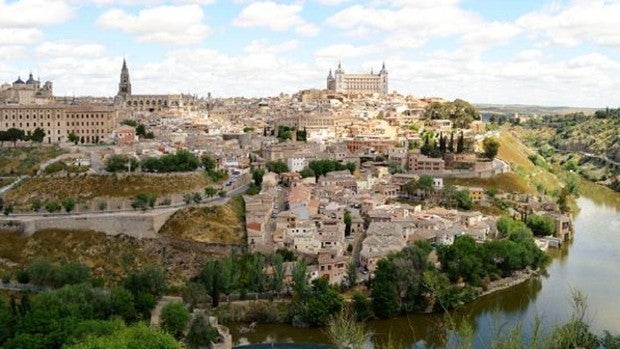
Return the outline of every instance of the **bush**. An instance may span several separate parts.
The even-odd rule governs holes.
[[[30,281],[30,276],[27,270],[23,269],[19,270],[18,270],[16,274],[16,281],[21,284],[28,284]]]
[[[198,314],[191,323],[190,328],[186,337],[186,341],[190,349],[195,349],[209,347],[211,342],[216,342],[219,337],[218,331],[205,321],[204,316]]]
[[[61,206],[58,202],[54,201],[50,201],[45,204],[45,208],[48,212],[52,213],[60,211],[62,207]]]
[[[162,329],[176,338],[181,338],[185,329],[190,318],[190,314],[183,304],[179,302],[170,302],[165,305],[162,309],[161,314],[161,321],[160,325]]]
[[[76,203],[75,199],[71,197],[67,197],[62,201],[62,205],[67,213],[69,213],[73,211],[75,209]]]
[[[555,231],[555,224],[552,218],[545,216],[541,216],[534,214],[530,214],[527,218],[526,222],[527,226],[531,229],[534,235],[541,236],[553,235]]]
[[[64,162],[60,161],[57,161],[47,166],[44,170],[44,171],[46,174],[50,174],[62,171],[67,170],[67,166]]]
[[[6,271],[1,275],[1,279],[4,285],[5,284],[9,284],[11,281],[12,277],[12,273],[8,271]]]

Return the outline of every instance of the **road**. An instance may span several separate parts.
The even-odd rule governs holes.
[[[20,176],[17,180],[2,188],[0,188],[0,194],[2,194],[6,192],[12,188],[24,179],[28,177],[29,176],[24,175],[22,176]]]
[[[55,217],[69,217],[73,216],[78,217],[97,217],[109,215],[115,215],[127,213],[135,214],[137,211],[133,209],[122,209],[118,210],[95,211],[80,213],[44,213],[40,212],[18,213],[13,213],[6,217],[0,217],[0,220],[10,219],[12,217],[28,218]],[[230,199],[232,197],[242,193],[248,189],[249,185],[246,184],[228,192],[225,197],[204,198],[202,202],[192,206],[213,206],[226,204]],[[143,212],[146,213],[160,213],[171,209],[175,210],[189,206],[183,202],[181,202],[165,206],[158,206]]]

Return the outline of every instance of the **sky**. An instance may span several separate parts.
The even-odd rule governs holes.
[[[378,71],[384,61],[389,72],[389,91],[421,97],[461,98],[476,103],[526,104],[589,107],[620,106],[620,0],[584,0],[562,1],[526,0],[305,0],[293,1],[211,0],[0,0],[0,82],[13,82],[20,74],[23,79],[31,72],[42,81],[53,80],[55,96],[112,96],[116,94],[123,57],[127,59],[134,94],[188,93],[206,96],[209,92],[215,97],[245,96],[250,97],[270,96],[312,88],[324,88],[327,72],[341,61],[346,73]]]

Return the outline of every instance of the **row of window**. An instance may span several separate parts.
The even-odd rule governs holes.
[[[29,120],[31,115],[33,120],[42,119],[50,119],[52,114],[43,115],[31,114],[33,115],[27,114],[24,115],[20,113],[18,115],[14,112],[10,115],[6,114],[2,115],[3,120],[9,120],[9,116],[13,120],[20,120],[24,119]],[[75,114],[69,113],[65,116],[68,118],[75,119],[82,119],[86,118],[87,119],[94,118],[98,119],[103,118],[107,115],[103,114]],[[57,118],[61,117],[58,113],[54,115]]]

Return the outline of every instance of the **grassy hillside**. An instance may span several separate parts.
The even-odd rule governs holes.
[[[5,178],[0,178],[0,188],[4,187],[10,184],[16,180],[18,178],[14,177],[3,177]]]
[[[0,240],[0,272],[7,270],[14,270],[39,258],[46,259],[55,262],[78,261],[89,266],[96,277],[100,277],[109,282],[119,281],[128,271],[148,265],[155,265],[162,266],[167,272],[170,280],[173,284],[177,284],[195,275],[209,258],[221,258],[229,252],[223,249],[206,251],[198,246],[177,243],[170,239],[137,239],[125,236],[108,236],[102,233],[87,231],[47,230],[38,232],[32,236],[26,237],[11,233],[1,232],[2,236]]]
[[[20,204],[29,202],[36,198],[43,201],[48,200],[60,200],[66,197],[73,197],[79,201],[86,201],[99,197],[131,197],[141,192],[152,193],[161,196],[176,193],[190,192],[197,190],[201,191],[211,183],[202,171],[188,174],[174,174],[148,175],[132,174],[90,175],[84,174],[67,177],[36,177],[26,179],[5,194],[5,199]]]
[[[0,150],[0,176],[13,175],[22,175],[26,174],[30,175],[37,171],[41,163],[56,157],[64,153],[65,152],[57,147],[45,147],[41,146],[29,147],[10,147],[6,141],[4,145]]]
[[[503,129],[498,139],[500,146],[497,157],[509,163],[513,172],[524,181],[529,188],[535,190],[537,185],[542,186],[546,189],[551,191],[560,189],[560,181],[550,170],[549,164],[533,150],[529,148],[519,139],[525,135],[515,133],[507,129]]]
[[[556,130],[556,134],[551,141],[553,145],[561,149],[586,152],[599,155],[603,155],[615,161],[620,161],[620,118],[613,118],[601,119],[592,117],[585,120],[574,125],[561,126]]]
[[[481,187],[486,189],[493,188],[501,189],[501,190],[509,192],[534,193],[535,189],[529,185],[523,178],[513,173],[504,173],[488,178],[478,178],[456,179],[446,179],[446,184]]]
[[[244,212],[243,199],[239,196],[230,200],[226,205],[206,207],[191,207],[179,210],[171,217],[159,231],[160,234],[178,239],[206,243],[239,244],[245,243],[244,224],[243,216]]]

